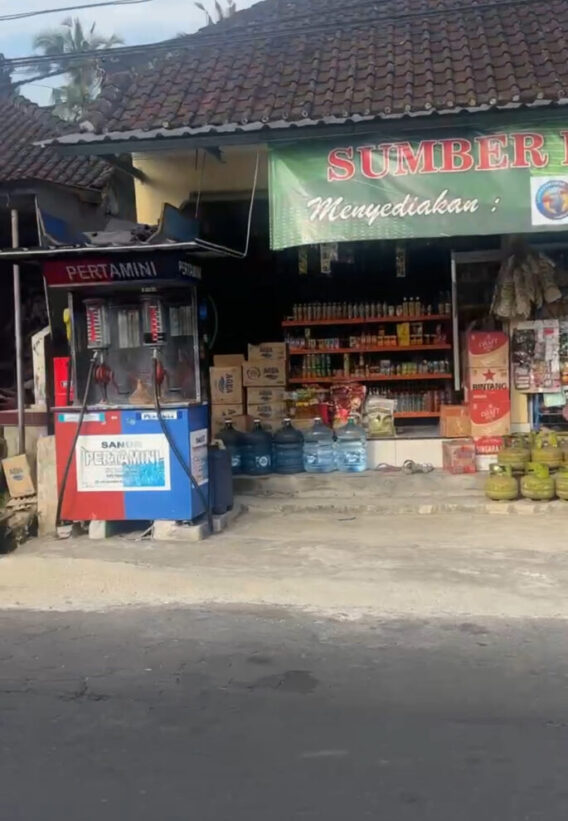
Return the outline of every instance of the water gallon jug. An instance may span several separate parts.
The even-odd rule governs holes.
[[[292,474],[303,472],[304,468],[303,463],[303,448],[304,438],[302,433],[294,428],[290,419],[284,419],[282,428],[274,434],[273,441],[274,471],[279,474]]]
[[[338,469],[343,472],[364,472],[367,468],[366,435],[364,429],[357,424],[355,417],[351,416],[346,425],[340,428],[336,433],[337,438],[336,447],[336,460]]]
[[[305,471],[311,473],[327,473],[336,470],[334,452],[333,433],[331,429],[322,423],[321,418],[316,418],[312,428],[304,435],[303,456],[303,462]]]
[[[263,430],[260,420],[255,419],[253,430],[244,434],[242,449],[242,468],[244,473],[248,475],[266,475],[271,473],[272,465],[272,438],[271,434]]]
[[[234,428],[232,420],[226,419],[222,430],[217,433],[216,437],[222,441],[230,455],[232,472],[234,474],[239,474],[242,470],[242,449],[244,441],[243,435]]]

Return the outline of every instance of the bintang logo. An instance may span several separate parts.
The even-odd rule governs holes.
[[[500,390],[507,390],[508,392],[509,387],[506,381],[495,381],[495,372],[489,369],[482,374],[484,381],[480,382],[476,382],[472,384],[472,389],[475,390],[493,391]]]

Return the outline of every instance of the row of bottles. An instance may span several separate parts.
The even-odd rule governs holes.
[[[451,364],[449,358],[439,359],[419,359],[404,361],[368,357],[361,354],[355,356],[345,353],[343,357],[343,367],[338,367],[338,362],[329,354],[309,354],[303,357],[301,366],[294,368],[291,374],[293,378],[326,378],[335,377],[339,378],[348,377],[362,378],[378,376],[390,377],[394,376],[445,375],[451,373]]]
[[[345,472],[361,472],[367,469],[366,434],[351,416],[348,423],[337,431],[336,441],[333,432],[320,419],[316,419],[312,429],[304,435],[293,427],[290,419],[285,419],[282,427],[274,436],[263,430],[260,420],[255,420],[253,431],[244,434],[235,430],[230,419],[226,420],[224,429],[217,434],[229,452],[233,474],[244,473],[248,475],[266,475],[272,472],[283,474],[292,474],[303,472],[323,473],[338,470]]]
[[[367,396],[379,396],[396,401],[396,413],[409,413],[424,412],[435,413],[439,412],[441,405],[448,404],[452,404],[452,390],[448,387],[444,389],[407,390],[371,389]]]
[[[348,337],[336,337],[314,338],[308,333],[303,336],[286,335],[285,341],[290,349],[301,350],[330,351],[341,348],[349,348],[355,350],[359,348],[378,348],[402,346],[441,345],[448,343],[448,334],[441,323],[435,326],[425,326],[430,330],[434,330],[434,333],[426,333],[422,322],[412,323],[400,332],[391,333],[392,329],[397,330],[398,326],[393,324],[387,328],[383,326],[379,326],[374,333],[355,334]]]
[[[400,303],[376,302],[315,302],[294,304],[292,310],[292,319],[296,321],[314,321],[340,319],[372,319],[384,317],[402,316],[406,317],[440,315],[451,315],[451,293],[447,291],[441,291],[436,300],[429,302],[418,296],[404,296]]]

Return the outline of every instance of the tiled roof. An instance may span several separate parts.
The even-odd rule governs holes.
[[[463,0],[264,0],[230,19],[183,39],[184,48],[156,51],[150,64],[110,75],[88,119],[95,132],[141,138],[145,133],[159,130],[160,137],[184,128],[189,133],[210,128],[225,130],[254,127],[396,117],[568,102],[568,0],[518,0],[514,2]],[[86,140],[97,140],[93,133]]]
[[[45,149],[32,145],[35,141],[54,138],[75,129],[51,114],[49,110],[40,107],[26,99],[13,94],[8,90],[0,95],[0,184],[8,182],[39,181],[55,183],[68,186],[92,189],[101,189],[110,174],[110,166],[99,160],[95,161],[85,157],[59,155],[52,149]]]

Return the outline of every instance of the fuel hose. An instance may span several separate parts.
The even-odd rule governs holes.
[[[189,465],[184,458],[171,434],[163,417],[159,399],[157,371],[158,363],[158,359],[155,355],[153,358],[153,383],[154,403],[159,423],[166,439],[178,462],[189,479],[197,494],[206,513],[210,533],[213,534],[213,517],[211,507],[202,489],[192,473]]]
[[[84,394],[80,410],[77,427],[69,453],[63,474],[61,485],[58,496],[55,525],[57,529],[61,523],[61,514],[64,496],[67,484],[69,473],[74,456],[76,446],[81,430],[87,406],[88,397],[90,389],[95,366],[99,356],[98,351],[94,351],[89,367]]]

